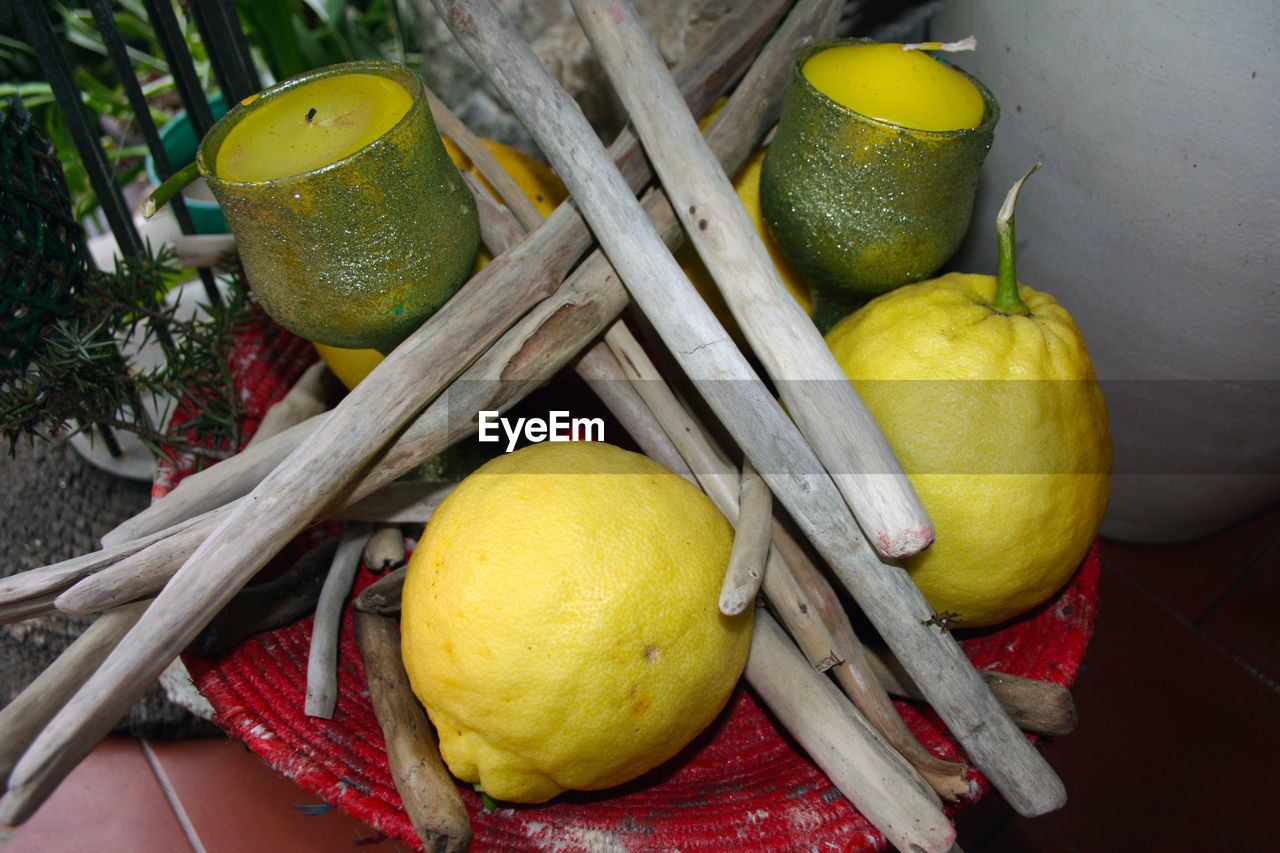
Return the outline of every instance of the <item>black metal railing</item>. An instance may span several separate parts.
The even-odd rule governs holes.
[[[50,15],[50,7],[41,0],[0,0],[0,24],[13,24],[31,46],[76,147],[89,182],[122,255],[140,257],[145,250],[102,145],[96,119],[87,108]],[[261,90],[260,79],[250,57],[249,44],[231,0],[188,0],[183,6],[197,27],[219,89],[229,103]],[[207,92],[203,89],[173,4],[168,0],[143,0],[147,14],[172,75],[179,99],[199,139],[214,123]],[[169,162],[124,40],[115,22],[109,0],[86,0],[134,117],[135,127],[147,145],[161,181],[186,164]],[[179,195],[171,202],[176,220],[185,235],[196,232],[189,214]],[[199,270],[208,298],[215,302],[220,298],[210,270]]]

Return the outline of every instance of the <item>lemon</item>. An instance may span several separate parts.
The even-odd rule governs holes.
[[[701,491],[647,458],[602,442],[543,442],[494,459],[466,478],[435,512],[409,564],[403,592],[402,653],[409,680],[437,730],[442,757],[453,774],[501,801],[543,802],[568,789],[595,790],[625,783],[673,756],[718,716],[741,673],[750,643],[751,613],[727,618],[718,612],[718,595],[733,538],[729,524]]]
[[[482,139],[483,143],[498,162],[511,176],[543,215],[549,215],[568,195],[563,183],[546,165],[520,150],[492,140]],[[351,349],[315,344],[315,349],[333,373],[346,388],[351,389],[370,372],[384,358],[377,349]],[[442,137],[446,150],[455,165],[479,177],[486,188],[497,197],[492,188],[483,178],[471,160],[447,137]],[[478,254],[472,275],[481,268],[492,258],[482,246]]]
[[[961,627],[989,626],[1011,619],[1048,599],[1070,578],[1097,534],[1108,499],[1112,449],[1105,403],[1083,338],[1068,313],[1051,296],[1015,283],[1012,256],[1012,204],[1008,202],[1008,240],[1001,231],[1001,276],[952,273],[881,295],[836,325],[826,336],[828,345],[885,433],[934,523],[938,538],[929,549],[903,562],[934,610],[959,614]]]

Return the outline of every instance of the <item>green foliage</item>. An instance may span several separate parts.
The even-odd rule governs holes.
[[[169,249],[157,255],[122,261],[111,274],[86,268],[73,293],[74,309],[64,317],[52,321],[41,336],[30,363],[0,370],[0,430],[12,449],[19,438],[56,434],[68,428],[86,429],[99,424],[133,433],[156,454],[164,447],[202,453],[205,445],[237,447],[240,402],[227,364],[235,332],[247,316],[248,296],[244,286],[230,287],[220,305],[205,306],[195,315],[162,296],[181,274]],[[187,399],[200,401],[203,409],[195,420],[183,425],[183,435],[168,433],[150,420],[142,400],[149,394],[172,401]],[[129,341],[133,347],[157,346],[164,355],[157,367],[140,370],[121,353],[120,341]]]
[[[91,11],[59,0],[43,0],[86,107],[104,129],[101,140],[108,162],[114,167],[117,184],[124,186],[139,175],[146,150],[133,128],[134,116]],[[26,41],[15,15],[12,25],[0,35],[0,100],[17,93],[40,128],[56,147],[72,197],[75,216],[82,220],[99,206],[77,150],[32,47]],[[148,98],[157,98],[173,90],[173,80],[141,0],[116,0],[114,19],[125,42],[134,69]],[[187,26],[187,43],[197,60],[197,72],[204,81],[212,78],[210,66],[193,34],[194,26]],[[153,120],[163,124],[168,113],[161,107],[152,110]]]

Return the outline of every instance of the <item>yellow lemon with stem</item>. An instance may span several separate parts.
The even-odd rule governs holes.
[[[835,325],[826,341],[883,430],[935,524],[937,539],[929,549],[903,562],[934,610],[958,614],[960,627],[989,626],[1014,618],[1048,599],[1069,580],[1097,534],[1108,501],[1112,450],[1106,407],[1082,336],[1067,311],[1050,296],[1017,283],[1013,255],[1013,205],[1024,176],[1009,193],[998,224],[1000,255],[999,276],[952,273],[883,294]]]

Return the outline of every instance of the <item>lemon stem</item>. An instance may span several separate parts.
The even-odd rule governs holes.
[[[1001,314],[1012,315],[1025,315],[1029,313],[1029,309],[1019,295],[1016,268],[1016,257],[1014,212],[1018,195],[1023,184],[1042,164],[1036,163],[1010,189],[999,211],[996,222],[998,253],[997,289],[992,307]]]
[[[144,218],[148,219],[199,176],[198,164],[194,161],[174,173],[149,195],[144,206]]]

